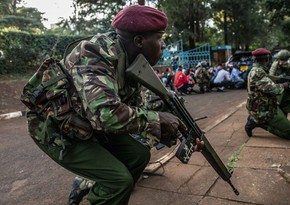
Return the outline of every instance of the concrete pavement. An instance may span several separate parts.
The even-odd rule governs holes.
[[[147,171],[155,171],[156,176],[145,176],[137,183],[134,191],[130,199],[129,205],[239,205],[251,204],[258,205],[290,205],[290,141],[279,138],[259,128],[255,129],[251,138],[247,137],[244,128],[247,117],[247,112],[245,108],[245,102],[226,113],[204,129],[205,135],[225,164],[229,162],[232,156],[231,165],[234,165],[234,172],[232,178],[232,182],[241,194],[236,196],[227,182],[223,181],[204,158],[201,153],[194,153],[191,158],[188,164],[182,164],[179,160],[174,157],[175,148],[153,151],[151,163],[147,166]],[[66,174],[70,176],[63,184],[69,184],[73,174],[69,174],[65,170],[59,169],[62,174]],[[59,197],[67,196],[63,193],[60,193]],[[89,204],[85,199],[81,204]],[[7,119],[6,113],[4,118]]]
[[[252,138],[247,137],[244,128],[247,117],[247,112],[244,103],[205,129],[205,135],[225,164],[232,158],[230,163],[234,166],[234,172],[232,178],[232,182],[241,194],[236,196],[227,182],[223,181],[204,158],[201,153],[194,153],[191,158],[188,164],[182,164],[177,158],[173,157],[175,149],[168,149],[168,154],[162,157],[154,163],[148,165],[150,169],[156,169],[157,176],[146,176],[138,182],[132,195],[130,200],[129,205],[192,205],[196,204],[201,205],[243,205],[247,204],[264,205],[290,205],[290,199],[289,167],[290,163],[290,141],[279,138],[259,128],[254,129]]]

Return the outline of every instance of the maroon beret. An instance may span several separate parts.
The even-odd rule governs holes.
[[[259,48],[257,49],[253,51],[252,50],[252,55],[256,57],[259,56],[263,56],[271,54],[270,53],[270,51],[264,48]]]
[[[122,10],[117,14],[112,22],[112,27],[121,30],[129,32],[138,33],[154,31],[158,31],[165,30],[167,27],[168,20],[166,15],[162,12],[154,8],[146,6],[138,5],[134,5],[125,8]]]

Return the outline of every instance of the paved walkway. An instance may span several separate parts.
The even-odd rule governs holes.
[[[247,117],[247,112],[243,103],[230,113],[222,118],[220,121],[205,129],[205,135],[225,164],[227,164],[231,156],[234,160],[234,172],[232,178],[232,182],[240,192],[240,196],[236,196],[227,182],[223,181],[207,162],[201,153],[194,153],[191,158],[188,164],[183,164],[176,158],[170,158],[175,154],[173,150],[160,159],[163,163],[157,162],[149,165],[149,169],[157,169],[156,173],[162,176],[151,176],[145,177],[138,182],[134,191],[131,197],[129,205],[196,205],[243,205],[247,204],[264,205],[290,205],[290,187],[289,178],[286,171],[290,171],[289,167],[290,163],[290,141],[279,138],[259,128],[255,129],[251,138],[247,137],[244,127]]]
[[[241,194],[236,196],[227,182],[223,181],[204,158],[201,153],[194,153],[191,158],[188,164],[183,164],[173,156],[176,150],[166,148],[160,151],[153,151],[152,163],[146,169],[150,171],[155,170],[156,176],[146,176],[138,182],[132,195],[129,204],[130,205],[236,205],[254,204],[255,205],[290,205],[290,141],[279,138],[259,128],[255,129],[251,138],[247,137],[244,128],[247,117],[247,113],[244,103],[236,107],[209,126],[204,129],[205,135],[225,164],[229,163],[229,158],[236,159],[230,163],[235,166],[232,178],[232,182]],[[81,204],[89,204],[85,199]],[[16,113],[18,117],[23,114]],[[6,114],[3,118],[7,119]]]

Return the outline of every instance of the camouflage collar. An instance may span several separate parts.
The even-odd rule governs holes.
[[[125,88],[125,71],[128,66],[128,60],[127,55],[120,41],[117,39],[115,42],[118,58],[116,67],[116,71],[117,79],[119,90],[119,94],[124,95],[125,95],[124,86]]]
[[[115,65],[116,71],[117,81],[119,89],[119,94],[123,102],[129,99],[134,93],[139,92],[140,88],[140,84],[136,85],[130,84],[130,82],[126,81],[125,71],[129,65],[128,56],[121,42],[117,39],[115,42],[118,58],[118,59]]]

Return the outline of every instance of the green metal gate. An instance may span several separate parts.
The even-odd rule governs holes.
[[[191,67],[196,66],[199,62],[203,61],[207,61],[210,66],[211,62],[210,49],[210,44],[205,44],[201,46],[191,50],[185,51],[183,51],[183,45],[182,40],[180,40],[176,42],[168,45],[163,51],[163,55],[158,63],[158,65],[170,65],[172,66],[174,70],[178,68],[179,65],[182,65],[184,69],[187,69]]]

